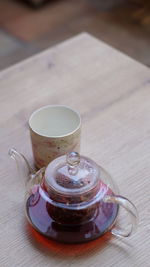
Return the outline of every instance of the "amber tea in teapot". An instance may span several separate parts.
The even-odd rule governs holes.
[[[137,212],[135,206],[126,198],[116,195],[117,189],[110,176],[102,167],[98,166],[95,162],[88,158],[80,155],[76,152],[71,152],[66,155],[58,157],[49,164],[47,168],[43,168],[36,173],[32,171],[25,157],[13,149],[10,152],[11,157],[19,163],[20,161],[25,163],[27,172],[26,175],[28,178],[26,198],[25,204],[27,217],[32,226],[42,234],[49,238],[60,242],[71,243],[79,243],[89,241],[97,238],[107,231],[111,231],[114,235],[126,237],[130,235],[137,223]],[[131,228],[125,231],[114,228],[114,225],[118,214],[119,206],[124,207],[129,213],[131,217]]]
[[[114,222],[116,218],[118,211],[118,205],[110,203],[99,203],[95,204],[95,209],[87,207],[80,211],[63,209],[64,208],[55,207],[50,203],[47,198],[48,194],[46,190],[42,187],[38,186],[31,196],[27,199],[26,207],[27,215],[34,226],[39,231],[46,236],[61,242],[74,243],[78,243],[94,239],[98,237],[109,229]],[[106,188],[105,184],[102,185],[107,194],[113,195],[111,190]]]

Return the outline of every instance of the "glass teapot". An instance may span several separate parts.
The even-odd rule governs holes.
[[[66,155],[58,157],[54,160],[45,168],[45,167],[36,172],[31,168],[27,160],[22,154],[18,153],[15,149],[10,149],[9,154],[16,162],[22,173],[26,179],[26,192],[25,203],[26,215],[31,225],[39,232],[47,237],[60,242],[71,243],[80,243],[95,239],[108,231],[117,236],[124,237],[130,236],[133,231],[136,227],[138,219],[137,211],[134,205],[126,198],[119,195],[117,187],[110,176],[102,167],[98,166],[95,162],[88,158],[80,155],[76,152],[71,152]],[[130,228],[125,230],[115,228],[115,224],[118,214],[120,205],[129,213],[131,221]]]

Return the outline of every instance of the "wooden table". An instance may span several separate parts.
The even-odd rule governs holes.
[[[39,54],[1,72],[0,77],[0,109],[1,113],[0,120],[0,179],[1,183],[0,190],[0,266],[4,267],[33,266],[31,267],[58,266],[65,267],[74,266],[97,267],[101,266],[126,267],[150,266],[150,164],[150,73],[149,69],[98,40],[87,34],[83,33],[65,42]],[[107,234],[96,241],[80,245],[62,245],[45,239],[29,227],[25,219],[23,203],[25,190],[20,177],[16,175],[17,171],[13,161],[8,156],[8,149],[13,146],[25,154],[32,161],[31,148],[27,121],[33,110],[47,104],[61,104],[68,105],[78,110],[81,114],[83,119],[82,138],[82,154],[87,155],[103,166],[109,171],[120,188],[121,194],[132,200],[138,208],[140,219],[138,230],[132,237],[124,239],[118,239]]]

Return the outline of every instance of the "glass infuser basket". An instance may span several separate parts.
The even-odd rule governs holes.
[[[57,158],[51,162],[48,166],[41,169],[37,172],[33,171],[30,166],[25,157],[14,149],[11,149],[9,153],[12,158],[16,160],[18,166],[24,171],[23,175],[27,181],[27,189],[25,201],[26,213],[28,220],[34,228],[47,237],[60,242],[71,243],[79,243],[89,241],[97,238],[109,230],[115,235],[123,237],[130,236],[132,232],[136,227],[138,219],[137,211],[134,205],[128,199],[118,195],[118,190],[111,177],[106,171],[92,160],[86,157],[80,155],[76,152],[71,152],[66,155]],[[118,214],[119,206],[122,206],[130,214],[131,222],[131,228],[125,230],[115,228],[114,223],[115,224]]]

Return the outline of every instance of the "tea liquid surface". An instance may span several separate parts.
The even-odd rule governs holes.
[[[26,205],[26,209],[27,215],[30,221],[34,228],[47,237],[60,242],[69,243],[80,243],[92,240],[97,238],[110,229],[113,224],[114,223],[118,213],[118,205],[110,203],[105,203],[101,201],[97,203],[97,207],[92,218],[88,221],[78,223],[80,224],[75,224],[70,220],[68,216],[68,223],[59,223],[52,217],[53,211],[53,206],[49,203],[44,195],[43,189],[38,185],[35,191],[28,199]],[[107,189],[106,195],[114,195],[111,189]],[[63,209],[61,214],[63,222]],[[57,214],[57,206],[55,211]],[[107,186],[104,184],[102,185],[105,187]]]

